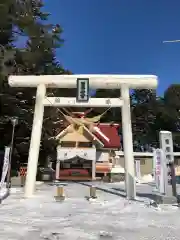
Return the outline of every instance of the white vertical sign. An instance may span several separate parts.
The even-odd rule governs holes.
[[[3,187],[5,180],[8,170],[9,166],[9,160],[10,152],[11,148],[9,147],[5,147],[4,161],[3,166],[1,180],[0,185],[0,189]]]
[[[172,184],[172,188],[173,194],[177,195],[176,194],[174,191],[176,191],[176,180],[174,174],[172,174],[172,171],[174,167],[174,158],[173,147],[173,143],[172,132],[166,131],[160,131],[159,135],[160,137],[160,147],[163,151],[164,153],[164,157],[166,165],[166,175],[164,176],[165,180],[165,188],[167,193],[168,182]]]
[[[137,179],[141,179],[141,173],[140,164],[140,160],[136,160],[135,162],[136,174]]]
[[[164,157],[163,150],[161,149],[155,149],[154,152],[153,160],[154,164],[153,163],[154,170],[155,182],[157,190],[162,194],[165,194],[166,192],[165,186],[166,188],[165,182],[166,166],[166,165]]]
[[[168,131],[160,131],[159,135],[160,137],[160,147],[163,151],[165,155],[166,164],[169,164],[170,162],[174,162],[173,145],[172,133]]]

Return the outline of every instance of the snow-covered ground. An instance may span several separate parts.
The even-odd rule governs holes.
[[[89,190],[87,186],[73,183],[69,183],[65,188],[65,192],[67,197],[64,202],[60,203],[54,201],[55,189],[53,186],[43,185],[37,186],[36,195],[30,199],[24,199],[22,190],[17,188],[12,191],[11,196],[2,203],[0,207],[0,239],[5,240],[38,240],[42,239],[51,240],[79,240],[94,240],[102,239],[125,240],[171,240],[180,239],[180,210],[176,207],[163,205],[157,209],[147,205],[147,201],[135,202],[130,202],[122,197],[115,195],[106,193],[102,191],[97,191],[98,198],[93,201],[87,201],[85,197],[89,194]],[[106,185],[107,186],[114,186],[121,187],[123,184]]]

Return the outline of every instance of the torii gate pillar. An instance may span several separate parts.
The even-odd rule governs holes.
[[[46,88],[44,84],[41,84],[37,86],[36,98],[36,102],[34,112],[34,116],[32,128],[31,138],[29,152],[28,160],[27,175],[25,185],[25,196],[29,196],[33,194],[35,190],[35,187],[36,179],[38,162],[40,146],[42,128],[44,112],[44,103],[43,103],[46,93]]]
[[[64,106],[93,107],[122,107],[122,116],[123,138],[125,165],[126,194],[128,199],[135,199],[136,195],[135,182],[135,171],[133,151],[132,129],[131,122],[130,102],[129,89],[155,89],[157,86],[157,77],[153,75],[45,75],[41,76],[9,76],[9,85],[12,87],[36,87],[37,89],[35,108],[29,153],[27,175],[25,187],[25,197],[30,197],[33,195],[35,188],[38,160],[42,127],[43,122],[44,106],[49,106],[60,107]],[[46,98],[46,88],[76,88],[76,83],[78,78],[83,79],[89,79],[90,88],[95,89],[121,89],[121,98],[97,98],[99,99],[90,98],[88,102],[84,103],[78,103],[75,98],[58,98],[58,102],[55,98]],[[51,105],[48,103],[52,101]]]

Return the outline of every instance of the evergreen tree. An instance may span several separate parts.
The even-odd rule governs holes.
[[[38,1],[4,0],[2,4],[0,4],[0,11],[4,21],[1,22],[0,43],[3,50],[2,54],[0,56],[1,77],[0,100],[1,107],[0,112],[1,122],[0,127],[1,135],[5,136],[1,142],[1,148],[10,143],[11,129],[12,129],[10,119],[13,115],[19,117],[19,123],[16,128],[15,139],[15,149],[14,154],[19,157],[23,161],[27,159],[33,114],[35,95],[35,89],[25,89],[9,88],[7,81],[9,74],[23,75],[56,74],[69,73],[68,71],[64,71],[63,67],[58,62],[55,57],[55,49],[62,46],[63,41],[61,38],[62,29],[58,24],[54,26],[45,23],[49,15],[41,10],[43,6],[43,1]],[[59,115],[56,108],[50,108],[46,110],[42,136],[41,149],[47,151],[54,150],[54,145],[47,143],[47,139],[53,135],[57,126],[53,123],[58,121]],[[15,43],[20,37],[27,38],[26,46],[22,48],[16,48]],[[49,90],[47,94],[55,94],[56,91]]]
[[[156,92],[152,90],[141,89],[143,90],[135,90],[132,92],[131,99],[131,112],[132,120],[133,134],[134,142],[136,142],[138,146],[138,150],[141,147],[145,148],[149,148],[149,146],[156,145],[157,141],[157,135],[156,131],[152,131],[152,126],[154,126],[157,112],[158,111],[157,106]]]

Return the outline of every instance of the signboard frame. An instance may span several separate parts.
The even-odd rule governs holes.
[[[88,102],[89,100],[89,94],[90,96],[89,91],[89,78],[77,78],[77,84],[76,101],[79,102]],[[81,88],[80,86],[83,81],[85,84],[85,89],[86,95],[84,99],[81,98],[80,94]]]

